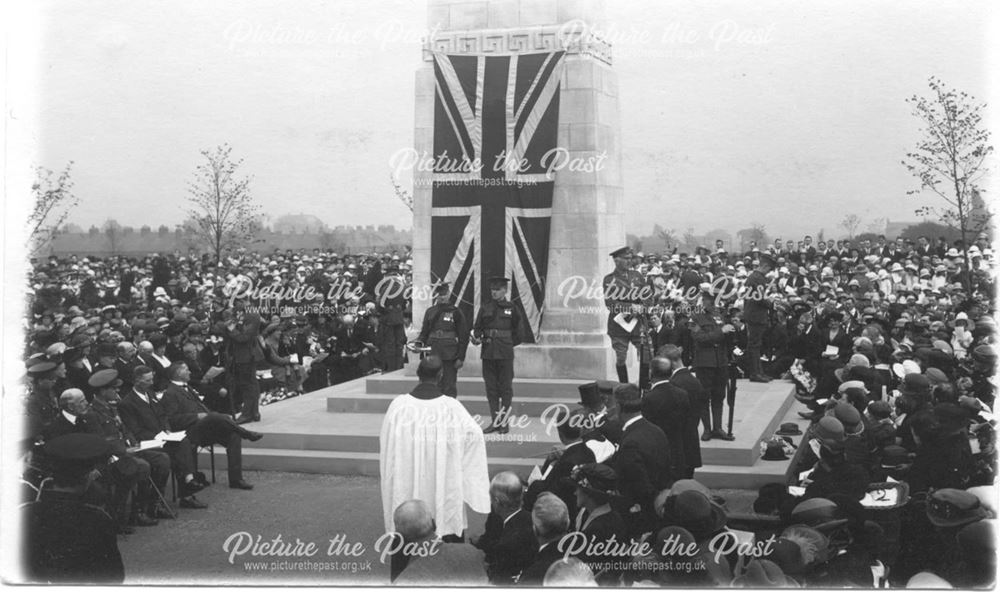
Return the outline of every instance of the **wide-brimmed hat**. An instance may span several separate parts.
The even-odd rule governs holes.
[[[724,509],[702,493],[694,490],[688,490],[668,498],[665,505],[664,514],[672,519],[675,524],[689,530],[698,539],[712,534],[724,527],[726,523],[726,514]]]
[[[803,433],[797,424],[792,422],[789,422],[781,424],[775,434],[779,436],[786,436],[801,435]]]
[[[841,421],[832,416],[824,416],[817,422],[813,428],[813,435],[822,445],[832,449],[840,448],[844,445],[845,437],[845,430]]]
[[[826,498],[811,498],[796,505],[791,514],[792,522],[809,526],[821,532],[826,532],[846,524],[850,520],[842,516],[836,503]]]
[[[932,492],[927,500],[926,514],[931,523],[940,527],[953,527],[965,525],[989,517],[989,512],[982,506],[978,497],[971,493],[959,489],[945,488]]]
[[[909,452],[900,445],[886,445],[882,452],[881,464],[882,468],[898,468],[912,463]]]
[[[577,467],[573,469],[571,476],[577,487],[601,500],[605,500],[618,495],[616,487],[617,476],[614,470],[606,465],[598,463],[588,463]]]
[[[926,396],[930,394],[931,385],[929,380],[925,375],[911,372],[905,375],[900,386],[900,391],[903,395],[912,396]]]
[[[781,440],[772,440],[766,442],[764,445],[764,450],[761,459],[770,461],[777,460],[787,460],[788,458]]]

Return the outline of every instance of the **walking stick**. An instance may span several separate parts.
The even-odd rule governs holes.
[[[729,369],[729,377],[727,393],[727,402],[729,407],[728,416],[728,435],[733,438],[734,409],[736,390],[736,380],[737,368],[735,364],[730,364]]]

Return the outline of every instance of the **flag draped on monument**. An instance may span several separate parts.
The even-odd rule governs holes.
[[[522,336],[525,342],[537,341],[544,306],[554,175],[548,170],[565,155],[558,150],[559,90],[564,64],[564,52],[471,56],[434,53],[435,95],[433,157],[431,279],[450,283],[451,295],[471,320],[490,295],[484,284],[493,275],[511,279],[511,300],[522,308],[530,333]]]

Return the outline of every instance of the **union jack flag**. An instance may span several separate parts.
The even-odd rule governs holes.
[[[543,313],[554,178],[545,170],[557,145],[560,82],[564,68],[564,51],[545,53],[479,56],[434,54],[435,97],[431,270],[432,278],[450,284],[451,296],[471,321],[490,296],[484,285],[490,277],[503,276],[511,280],[510,299],[522,309],[529,333],[521,336],[525,342],[536,342]]]

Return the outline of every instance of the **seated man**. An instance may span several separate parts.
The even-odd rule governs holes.
[[[169,426],[160,401],[156,399],[152,386],[154,381],[153,369],[140,364],[133,369],[133,387],[122,399],[119,405],[119,412],[126,428],[140,441],[154,440],[158,434],[168,430]],[[163,449],[170,455],[174,472],[178,476],[180,503],[181,508],[204,509],[208,506],[193,496],[208,485],[204,481],[195,479],[196,467],[195,450],[189,438],[186,437],[178,442],[166,442]]]
[[[262,438],[262,434],[245,429],[229,416],[209,411],[201,401],[193,388],[189,386],[190,370],[185,362],[174,362],[168,369],[168,377],[170,381],[163,395],[161,405],[172,431],[186,431],[188,439],[196,446],[221,445],[227,449],[229,488],[248,490],[254,488],[242,478],[242,440],[258,441]]]
[[[418,586],[428,585],[465,586],[485,586],[488,582],[483,561],[483,553],[470,544],[458,542],[446,543],[437,535],[434,520],[427,504],[420,500],[409,500],[401,504],[395,511],[393,516],[396,533],[403,538],[403,543],[416,551],[410,553],[405,567],[395,581],[395,585]],[[420,551],[427,551],[426,557]]]
[[[128,431],[118,412],[118,406],[121,400],[118,391],[123,382],[117,378],[117,369],[99,370],[89,378],[89,385],[95,389],[91,410],[88,417],[97,428],[97,433],[102,436],[112,445],[113,449],[123,450],[139,445],[138,439]],[[137,492],[132,511],[132,523],[142,526],[155,524],[157,518],[174,517],[158,498],[157,494],[153,491],[149,480],[139,481]],[[156,449],[149,449],[131,452],[131,455],[149,464],[152,484],[161,492],[165,492],[170,472],[170,457],[165,451]]]
[[[144,483],[150,475],[150,467],[147,462],[126,453],[125,447],[112,445],[110,458],[96,467],[103,483],[113,485],[108,493],[108,507],[118,526],[119,533],[128,534],[134,532],[129,523],[131,516],[130,500],[139,483]],[[91,411],[91,407],[81,389],[69,388],[62,393],[59,400],[60,414],[45,430],[45,440],[49,441],[68,434],[90,434],[104,437]],[[156,523],[144,517],[140,525],[148,526]]]

